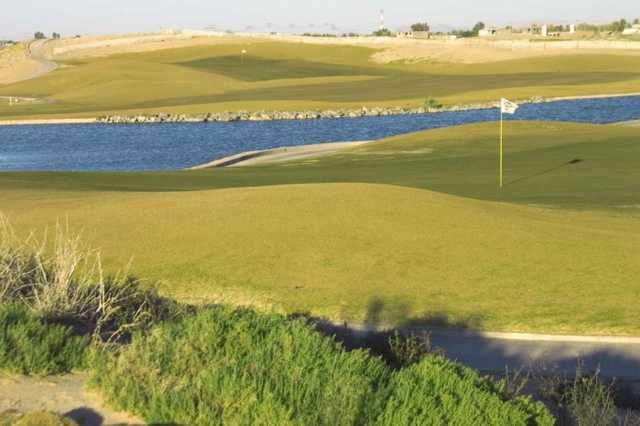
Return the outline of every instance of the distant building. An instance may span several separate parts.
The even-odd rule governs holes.
[[[635,24],[630,28],[628,28],[623,31],[623,34],[626,35],[640,34],[640,24]]]
[[[561,33],[559,32],[553,32],[549,31],[549,26],[546,24],[538,25],[540,24],[533,24],[528,28],[527,33],[531,35],[535,35],[545,37],[560,37]],[[573,26],[574,30],[575,33],[575,26]]]
[[[487,29],[483,29],[479,31],[478,35],[481,37],[491,37],[496,36],[498,32],[497,29],[493,28],[489,28]]]
[[[405,32],[399,32],[395,35],[399,38],[422,39],[425,40],[430,39],[432,35],[431,34],[430,32],[418,31],[407,31]]]
[[[531,35],[542,35],[542,26],[537,24],[533,24],[527,29],[527,33]]]

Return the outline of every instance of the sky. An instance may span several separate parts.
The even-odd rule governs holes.
[[[313,30],[320,32],[372,31],[378,26],[380,9],[385,11],[386,26],[398,31],[417,21],[426,21],[438,29],[466,28],[481,20],[491,26],[540,22],[567,24],[577,22],[607,22],[623,18],[629,20],[640,16],[640,0],[439,0],[228,0],[17,0],[0,3],[0,38],[19,39],[29,38],[36,30],[49,34],[54,31],[63,35],[123,33],[127,32],[156,31],[162,28],[177,28],[202,29],[208,27],[224,30],[242,31],[247,29],[298,32]]]

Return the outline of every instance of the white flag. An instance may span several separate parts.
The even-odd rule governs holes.
[[[515,114],[519,107],[519,105],[504,98],[502,98],[501,105],[501,112],[505,114]]]

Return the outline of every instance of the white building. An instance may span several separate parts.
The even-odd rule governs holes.
[[[640,24],[635,24],[630,28],[626,29],[623,31],[623,35],[627,35],[640,34]]]
[[[478,35],[481,37],[491,37],[496,36],[497,32],[497,30],[492,28],[490,29],[483,29],[479,31]]]

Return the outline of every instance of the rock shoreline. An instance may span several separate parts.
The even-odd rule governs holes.
[[[431,113],[464,111],[486,109],[499,107],[500,102],[488,102],[490,103],[473,104],[460,106],[440,107],[420,107],[416,108],[396,107],[364,107],[356,109],[337,109],[294,111],[257,111],[253,112],[245,111],[212,113],[194,114],[181,114],[159,113],[132,115],[113,115],[98,117],[95,121],[99,123],[116,124],[169,123],[210,122],[264,121],[293,120],[311,120],[345,118],[378,117],[396,115],[426,114]],[[542,97],[519,101],[520,104],[546,102]]]

